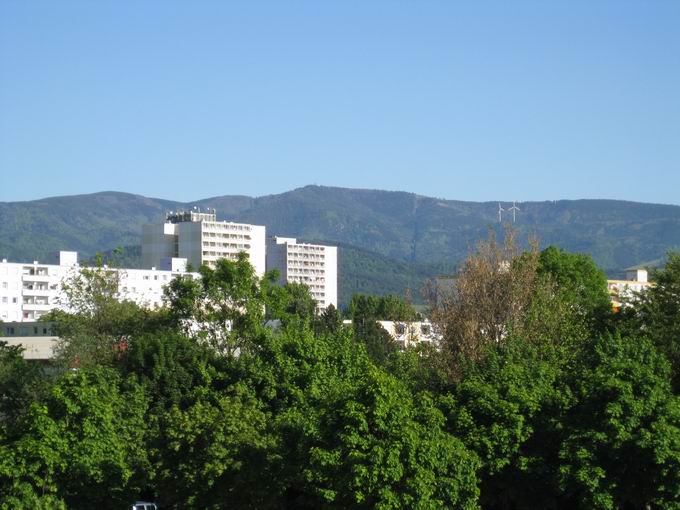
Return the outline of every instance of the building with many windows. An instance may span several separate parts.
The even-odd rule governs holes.
[[[319,309],[323,310],[332,304],[337,309],[337,247],[303,243],[298,243],[295,238],[274,237],[267,240],[267,255],[266,260],[267,270],[277,269],[280,274],[279,284],[300,283],[308,286],[311,294],[317,302]]]
[[[61,251],[48,263],[33,262],[29,263],[13,263],[3,259],[0,263],[0,319],[4,322],[30,322],[40,320],[42,316],[56,308],[66,309],[62,287],[63,282],[77,275],[80,270],[76,252]],[[119,294],[121,299],[128,299],[146,307],[153,308],[160,306],[163,302],[164,288],[174,277],[186,274],[186,260],[167,258],[162,261],[159,269],[122,269],[104,268],[112,272],[118,277]]]
[[[218,259],[223,258],[234,260],[240,251],[247,253],[250,261],[259,277],[264,275],[266,259],[265,252],[265,227],[261,226],[223,221],[217,221],[215,209],[204,212],[196,210],[167,213],[165,223],[145,225],[142,232],[142,263],[145,268],[159,267],[162,260],[173,257],[184,258],[196,270],[203,264],[213,266]]]

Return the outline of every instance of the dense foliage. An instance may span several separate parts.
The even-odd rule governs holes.
[[[155,500],[164,508],[256,508],[503,509],[678,508],[680,499],[680,398],[677,390],[680,257],[671,253],[667,266],[654,275],[658,284],[616,316],[603,305],[602,275],[590,259],[554,249],[521,251],[512,244],[490,240],[460,268],[457,291],[434,297],[432,316],[443,335],[441,350],[420,347],[399,352],[376,319],[413,320],[418,316],[407,303],[395,297],[355,296],[347,312],[353,323],[347,326],[333,307],[317,315],[305,286],[274,287],[275,274],[258,280],[245,257],[200,270],[202,279],[176,278],[167,291],[167,306],[154,313],[115,299],[115,279],[104,268],[87,270],[66,289],[72,312],[54,314],[62,340],[57,361],[46,368],[24,361],[19,350],[0,343],[0,508],[121,508],[137,499]]]

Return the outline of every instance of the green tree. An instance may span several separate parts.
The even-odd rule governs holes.
[[[214,269],[204,265],[199,270],[201,278],[196,280],[190,276],[174,279],[166,289],[166,297],[169,308],[169,319],[171,326],[178,329],[184,334],[211,347],[222,354],[233,356],[247,349],[252,339],[261,332],[265,316],[265,300],[262,290],[262,283],[256,274],[245,252],[240,252],[236,260],[219,259]]]
[[[185,410],[175,406],[160,416],[160,434],[154,441],[154,461],[156,474],[155,485],[159,497],[164,505],[173,508],[260,508],[266,505],[269,497],[267,487],[266,456],[273,448],[272,437],[267,434],[267,415],[260,409],[261,403],[237,385],[226,392],[202,392]]]
[[[408,302],[395,295],[375,296],[368,296],[360,294],[355,294],[350,301],[346,315],[353,319],[356,314],[369,315],[374,316],[377,320],[392,321],[402,321],[404,322],[415,321],[419,319],[419,315]]]
[[[450,393],[441,395],[441,404],[447,418],[450,432],[461,439],[468,448],[477,453],[482,462],[480,473],[481,505],[486,508],[511,509],[554,508],[560,497],[557,480],[557,446],[559,442],[559,421],[571,402],[570,393],[560,379],[564,369],[560,351],[554,348],[551,352],[543,347],[525,340],[510,337],[502,344],[489,346],[486,355],[479,359],[469,360],[463,364],[461,378],[452,388]]]
[[[45,320],[54,321],[56,333],[59,339],[56,349],[58,360],[61,364],[82,366],[113,363],[127,346],[130,335],[141,332],[145,327],[151,327],[153,313],[144,309],[132,301],[121,298],[120,287],[121,269],[105,267],[99,258],[97,266],[81,268],[73,273],[62,284],[63,295],[61,303],[65,310],[56,309],[46,316]]]
[[[19,346],[11,346],[0,340],[0,438],[4,435],[1,431],[14,427],[17,423],[27,412],[32,402],[36,401],[46,384],[45,376],[40,366],[24,359],[22,353],[24,349]]]
[[[331,304],[314,320],[314,329],[317,334],[323,334],[334,335],[338,334],[343,326],[343,321],[342,316],[338,310]]]
[[[160,330],[154,333],[147,333],[133,337],[118,366],[124,376],[132,376],[145,389],[152,412],[156,413],[164,411],[176,406],[182,409],[193,403],[197,392],[207,391],[214,385],[218,384],[223,366],[216,352],[209,347],[171,330]]]
[[[0,496],[19,498],[31,493],[63,500],[69,508],[119,508],[135,497],[146,480],[148,465],[144,443],[146,403],[141,388],[124,384],[113,369],[96,368],[88,370],[70,371],[63,374],[43,401],[33,404],[23,421],[23,435],[0,446]]]
[[[630,304],[633,319],[632,331],[641,330],[670,361],[672,369],[673,386],[676,393],[680,393],[680,252],[670,252],[665,267],[652,272],[653,286],[634,298]],[[625,309],[624,314],[629,312]]]
[[[466,449],[460,440],[444,431],[444,415],[435,407],[430,394],[412,395],[405,384],[378,368],[371,367],[353,388],[349,384],[334,386],[329,405],[322,414],[320,442],[311,448],[310,464],[305,471],[305,476],[322,499],[326,508],[428,509],[445,508],[477,508],[478,492],[476,474],[478,463],[476,456]]]
[[[265,291],[266,311],[266,319],[278,319],[284,321],[294,318],[310,321],[314,320],[317,313],[317,303],[312,296],[307,286],[303,284],[293,283],[288,283],[282,286],[268,284]]]
[[[396,352],[396,344],[391,336],[377,321],[382,319],[378,314],[380,309],[379,304],[379,300],[372,297],[358,296],[357,299],[353,299],[353,304],[350,308],[350,312],[352,320],[352,329],[355,340],[365,346],[366,350],[373,361],[379,364],[384,365],[391,353]]]
[[[13,493],[8,495],[0,504],[0,510],[67,510],[67,506],[62,499],[50,494],[39,494],[34,487],[27,483],[23,483],[17,485],[14,489]]]
[[[589,255],[578,253],[570,253],[554,246],[550,246],[541,252],[538,261],[538,273],[550,276],[565,298],[578,307],[579,311],[586,317],[592,326],[601,330],[609,321],[612,309],[607,290],[607,281],[606,276]]]
[[[585,350],[576,370],[572,374],[572,383],[576,403],[563,422],[564,434],[560,450],[560,466],[561,487],[572,508],[678,508],[680,500],[680,399],[672,394],[669,380],[670,368],[666,360],[647,339],[606,335],[595,341]]]

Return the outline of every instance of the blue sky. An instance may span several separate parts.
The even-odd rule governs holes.
[[[567,198],[609,198],[680,204],[680,2],[674,1],[442,1],[232,2],[110,1],[92,2],[7,0],[0,3],[0,201],[29,200],[49,196],[115,190],[184,201],[226,194],[266,195],[310,184],[412,191],[425,195],[464,200],[541,200]]]

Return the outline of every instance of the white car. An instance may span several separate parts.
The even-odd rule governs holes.
[[[131,510],[158,510],[158,508],[156,504],[151,502],[137,501],[131,506]]]

